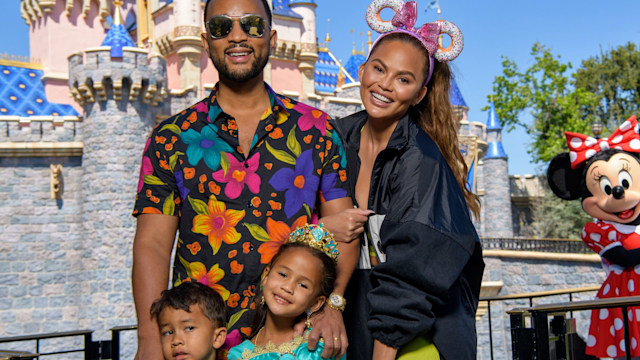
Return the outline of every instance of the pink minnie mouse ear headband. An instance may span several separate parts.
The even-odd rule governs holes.
[[[418,29],[414,28],[415,23],[417,19],[417,5],[415,1],[409,1],[405,3],[401,0],[375,0],[367,7],[366,19],[371,29],[382,34],[372,46],[372,50],[382,38],[390,34],[397,33],[405,33],[419,40],[429,55],[429,73],[425,82],[425,86],[429,81],[433,72],[433,64],[434,58],[440,62],[446,62],[454,60],[461,53],[464,43],[462,34],[457,26],[449,21],[441,20],[425,24]],[[440,47],[438,43],[438,38],[442,34],[446,34],[450,36],[451,40],[451,45],[445,49]],[[386,8],[390,8],[396,13],[391,21],[383,21],[380,16],[380,12]]]
[[[640,153],[640,137],[638,133],[638,124],[635,114],[621,124],[617,130],[608,138],[597,139],[593,137],[581,134],[569,132],[565,132],[566,139],[570,150],[569,155],[572,169],[576,169],[583,163],[601,151],[612,149],[617,149],[629,152]]]

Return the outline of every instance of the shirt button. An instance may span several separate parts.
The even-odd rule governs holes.
[[[247,204],[248,209],[249,208],[253,208],[253,205],[250,200]]]

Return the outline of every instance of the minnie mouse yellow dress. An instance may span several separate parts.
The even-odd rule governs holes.
[[[592,310],[586,353],[599,357],[621,357],[625,355],[624,331],[622,309],[618,308]],[[600,255],[617,246],[622,246],[628,250],[640,248],[640,226],[615,223],[597,220],[596,222],[587,223],[582,232],[582,241],[591,249]],[[640,265],[625,268],[615,264],[602,257],[602,265],[608,276],[595,296],[600,299],[627,296],[640,296]],[[640,307],[630,307],[628,311],[631,356],[640,356]]]

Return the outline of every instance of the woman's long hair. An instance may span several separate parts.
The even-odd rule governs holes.
[[[480,215],[480,198],[471,191],[467,179],[468,167],[460,151],[457,132],[458,126],[449,97],[452,74],[447,63],[434,60],[434,67],[432,76],[427,85],[427,93],[420,103],[410,109],[417,114],[418,123],[423,130],[434,140],[454,174],[463,194],[468,207],[477,219]],[[428,59],[428,54],[426,50],[416,38],[405,33],[392,33],[381,38],[376,45],[393,40],[402,41],[413,45],[422,51]],[[429,62],[425,61],[424,79],[428,78]]]

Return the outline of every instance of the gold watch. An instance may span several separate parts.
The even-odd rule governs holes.
[[[344,311],[346,306],[346,299],[342,296],[338,294],[335,293],[331,293],[329,297],[327,304],[330,308],[340,311]]]

